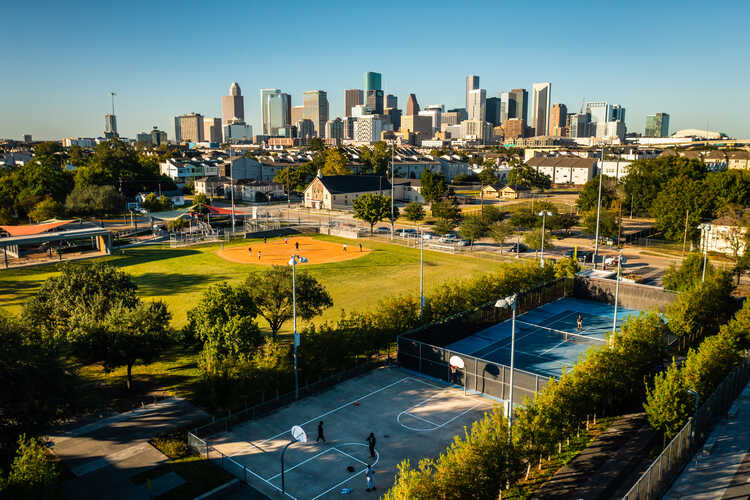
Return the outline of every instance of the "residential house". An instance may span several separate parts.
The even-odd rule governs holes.
[[[317,176],[307,187],[304,192],[304,205],[308,208],[349,210],[356,199],[364,194],[373,193],[380,193],[389,197],[391,186],[386,177],[370,175],[355,175],[323,176],[319,171]]]
[[[540,157],[529,158],[526,164],[535,169],[537,172],[549,176],[553,184],[566,184],[583,185],[594,177],[594,171],[597,161],[592,158],[564,157]]]
[[[529,197],[531,193],[529,188],[524,186],[517,186],[505,185],[501,190],[501,198],[507,200],[512,199],[516,199]]]
[[[728,162],[728,169],[746,170],[750,169],[750,152],[742,150],[737,151],[731,151],[727,152]]]

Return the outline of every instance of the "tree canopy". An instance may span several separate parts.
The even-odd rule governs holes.
[[[601,207],[606,209],[611,207],[614,201],[618,198],[617,187],[617,181],[615,178],[599,174],[585,183],[579,195],[577,202],[578,207],[583,211],[596,210],[597,204],[599,200],[599,184],[601,175]]]
[[[424,169],[421,174],[421,193],[427,203],[431,204],[442,199],[448,192],[448,186],[445,177],[439,173],[434,173],[428,169]]]
[[[352,204],[353,214],[354,218],[367,222],[370,226],[370,232],[372,233],[375,224],[385,219],[390,219],[391,215],[391,198],[384,195],[375,193],[367,193],[358,197]],[[394,207],[393,219],[397,219],[399,215],[397,207]]]
[[[409,202],[404,208],[404,216],[409,220],[415,222],[421,221],[425,218],[426,214],[422,204],[415,202]]]

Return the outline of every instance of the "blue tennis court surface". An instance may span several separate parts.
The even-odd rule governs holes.
[[[614,306],[600,302],[566,297],[516,316],[515,368],[542,375],[560,377],[564,366],[571,367],[576,363],[582,353],[592,345],[606,344],[606,335],[612,330]],[[511,320],[503,322],[446,346],[448,350],[510,366]],[[618,328],[628,317],[640,315],[640,311],[619,306],[617,313],[617,322]],[[582,317],[582,330],[577,330],[577,321],[579,313]]]

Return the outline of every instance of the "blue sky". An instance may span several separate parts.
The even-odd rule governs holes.
[[[0,30],[0,137],[18,138],[31,132],[35,139],[101,135],[110,103],[108,91],[115,91],[120,134],[130,137],[155,125],[173,137],[173,116],[191,111],[220,117],[221,99],[233,81],[238,81],[245,97],[246,120],[259,132],[259,88],[277,87],[291,94],[293,106],[301,103],[304,90],[321,89],[328,91],[332,117],[343,115],[344,89],[361,88],[364,71],[381,71],[386,92],[397,94],[402,109],[409,92],[416,93],[421,105],[441,103],[449,107],[464,106],[464,76],[477,73],[489,97],[509,88],[530,88],[534,81],[552,82],[552,103],[564,102],[571,111],[579,108],[583,97],[625,105],[628,130],[643,131],[646,113],[669,112],[672,129],[709,127],[742,138],[750,138],[750,2],[746,0],[715,2],[562,2],[558,1],[516,2],[338,2],[169,1],[73,2],[6,2],[3,7],[4,24]]]

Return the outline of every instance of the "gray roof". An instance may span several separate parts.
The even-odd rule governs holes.
[[[340,175],[338,176],[325,176],[319,177],[322,182],[328,191],[333,194],[368,192],[382,190],[390,190],[391,186],[387,178],[382,176],[366,175]]]

